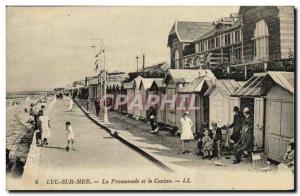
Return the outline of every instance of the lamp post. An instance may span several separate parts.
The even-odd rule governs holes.
[[[107,123],[108,121],[109,123],[108,118],[107,104],[106,97],[107,96],[106,93],[107,78],[106,73],[106,66],[105,49],[105,45],[103,40],[101,39],[91,39],[94,41],[99,41],[101,42],[101,46],[99,48],[99,52],[96,56],[98,57],[99,55],[103,55],[103,77],[104,85],[103,89],[104,93],[103,91],[104,103],[104,114],[103,121]],[[97,47],[94,45],[90,47],[95,48]]]

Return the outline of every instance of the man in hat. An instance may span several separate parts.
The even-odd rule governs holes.
[[[157,125],[157,113],[155,108],[151,106],[147,112],[147,118],[150,122],[151,127],[152,131],[151,129],[150,133],[158,133],[159,129]]]
[[[240,137],[243,124],[244,118],[243,114],[242,114],[237,106],[235,106],[233,110],[234,112],[234,119],[232,124],[227,127],[229,128],[233,128],[233,131],[231,137],[230,135],[230,139],[234,141],[235,144],[239,141]]]
[[[247,154],[252,151],[253,145],[253,122],[251,117],[249,108],[247,107],[245,107],[243,111],[245,118],[242,129],[242,133],[240,138],[238,142],[235,144],[233,148],[235,157],[236,159],[233,163],[233,164],[237,164],[241,162],[241,158],[242,154]]]

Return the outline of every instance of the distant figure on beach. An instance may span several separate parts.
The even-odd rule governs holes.
[[[87,110],[89,113],[90,110],[91,100],[89,96],[87,99]]]
[[[48,115],[44,114],[44,112],[45,111],[41,110],[39,112],[39,130],[41,134],[41,136],[43,140],[42,145],[45,144],[43,145],[48,145],[48,139],[51,135],[50,125],[50,121]]]
[[[67,140],[67,144],[66,151],[69,151],[70,147],[72,146],[73,151],[75,151],[74,142],[74,133],[70,122],[68,122],[70,121],[66,122],[66,130]]]
[[[74,99],[70,98],[69,105],[69,110],[70,112],[74,111],[73,108],[73,100]]]

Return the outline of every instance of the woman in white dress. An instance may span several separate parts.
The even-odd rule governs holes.
[[[193,125],[193,123],[189,116],[189,114],[188,112],[184,112],[184,114],[182,118],[180,119],[181,125],[181,132],[182,148],[182,152],[183,154],[191,152],[188,150],[186,150],[185,145],[186,141],[195,139],[194,138],[193,133],[191,129]]]
[[[73,106],[74,102],[73,104],[73,100],[74,99],[70,98],[69,105],[69,110],[70,112],[73,111]]]
[[[42,135],[43,144],[46,145],[48,145],[48,138],[52,137],[51,136],[50,121],[50,120],[48,115],[42,111],[40,111],[39,114],[40,115],[39,119],[40,123],[40,127]]]

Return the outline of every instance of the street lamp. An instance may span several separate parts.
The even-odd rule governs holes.
[[[101,39],[91,39],[94,41],[99,41],[101,42],[101,46],[99,48],[99,53],[97,53],[96,57],[97,57],[100,55],[98,54],[103,55],[103,70],[104,86],[103,92],[104,102],[104,114],[103,121],[107,123],[108,121],[109,123],[108,118],[107,104],[106,97],[106,87],[107,83],[106,68],[105,50],[105,45],[103,40]],[[93,45],[90,47],[95,48],[98,46]]]

